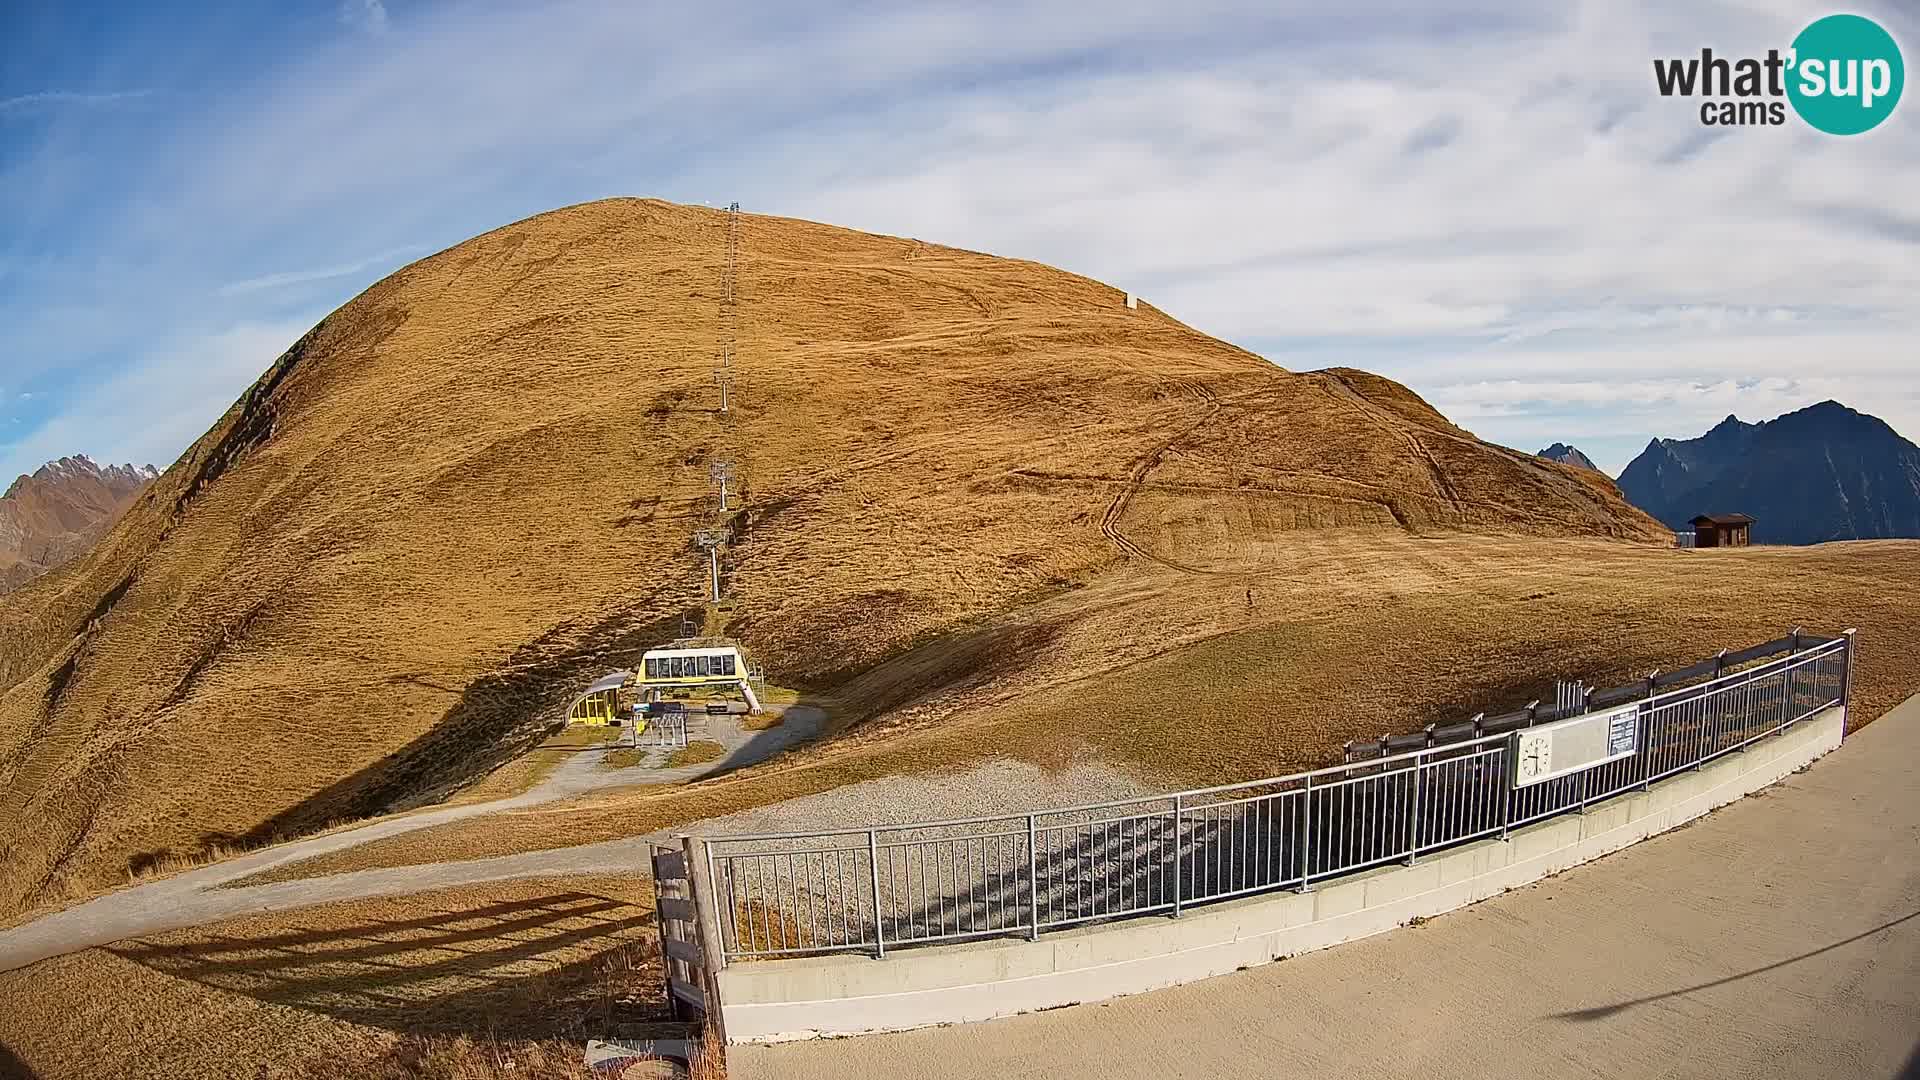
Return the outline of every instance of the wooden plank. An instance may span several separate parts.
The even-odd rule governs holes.
[[[706,1007],[704,995],[698,987],[675,980],[669,980],[669,991],[674,997],[704,1011]]]
[[[656,879],[686,880],[688,876],[684,852],[665,852],[656,856],[654,861]]]
[[[659,914],[662,919],[669,919],[691,923],[697,920],[697,912],[694,904],[688,900],[669,897],[662,897],[657,901]]]
[[[697,967],[702,964],[702,952],[698,946],[690,942],[668,939],[663,942],[663,950],[668,957],[684,961]]]

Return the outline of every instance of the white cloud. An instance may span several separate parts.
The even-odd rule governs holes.
[[[217,295],[230,296],[327,280],[357,274],[374,266],[391,266],[404,257],[417,255],[423,252],[423,247],[416,245],[385,251],[350,263],[308,270],[273,273],[228,283],[217,290]]]
[[[226,410],[265,369],[320,317],[316,316],[275,323],[243,323],[168,344],[104,381],[67,396],[61,411],[20,440],[0,451],[0,476],[28,472],[43,462],[83,451],[98,461],[167,467]]]
[[[94,106],[105,105],[147,98],[153,91],[142,89],[116,92],[91,93],[57,90],[41,91],[0,99],[0,113],[66,106]]]
[[[281,305],[344,301],[403,243],[438,247],[552,205],[619,193],[709,199],[1054,263],[1132,289],[1190,322],[1298,368],[1351,362],[1404,380],[1481,435],[1511,443],[1608,440],[1618,448],[1696,431],[1731,410],[1754,418],[1832,395],[1920,436],[1911,376],[1920,317],[1920,200],[1891,179],[1920,173],[1920,101],[1867,138],[1829,139],[1794,124],[1709,135],[1688,104],[1653,92],[1652,58],[1783,45],[1809,16],[1789,0],[1519,2],[1348,0],[1333,15],[1317,4],[1121,1],[1108,5],[987,3],[945,10],[743,2],[699,9],[565,0],[531,7],[419,7],[376,49],[352,33],[261,67],[248,84],[172,121],[135,160],[113,164],[141,182],[95,208],[105,249],[55,267],[57,287],[1,312],[24,355],[99,355],[150,372],[187,357],[142,342],[190,339],[192,325],[289,325]],[[77,156],[0,178],[0,200],[20,190],[45,204],[66,190]],[[384,6],[347,4],[342,20],[372,32],[387,25]],[[1911,10],[1868,5],[1903,39],[1920,40]],[[231,376],[202,391],[224,408]]]

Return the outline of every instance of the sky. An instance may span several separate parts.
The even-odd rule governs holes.
[[[367,0],[194,5],[5,2],[0,11],[0,478],[68,454],[167,467],[309,326],[391,270],[501,224],[562,205],[619,194],[726,204],[1041,261],[1106,281],[1289,369],[1356,366],[1399,379],[1481,438],[1527,450],[1570,441],[1615,475],[1653,437],[1694,437],[1730,413],[1754,421],[1833,397],[1920,438],[1920,100],[1905,102],[1873,133],[1823,136],[1791,117],[1784,127],[1703,128],[1694,102],[1656,94],[1654,58],[1763,55],[1833,8],[1787,1],[1513,0],[1019,3],[735,2],[697,5],[608,0],[545,0],[541,4]],[[1897,0],[1844,8],[1877,18],[1920,60],[1920,7]]]

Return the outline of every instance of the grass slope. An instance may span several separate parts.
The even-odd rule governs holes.
[[[1118,290],[1044,266],[778,218],[743,219],[737,304],[722,305],[726,217],[718,211],[619,199],[556,211],[487,234],[399,270],[333,314],[292,346],[84,559],[0,602],[0,911],[87,893],[157,862],[437,800],[531,746],[578,686],[674,634],[703,587],[689,532],[708,517],[706,471],[716,456],[736,460],[744,493],[726,569],[739,633],[777,681],[815,693],[858,684],[854,723],[952,684],[963,689],[1023,663],[1054,626],[1028,619],[1024,645],[996,636],[1022,612],[1104,580],[1124,561],[1178,567],[1203,580],[1289,567],[1298,538],[1334,528],[1365,537],[1462,531],[1663,541],[1666,530],[1626,505],[1604,478],[1475,441],[1398,385],[1355,371],[1292,374],[1147,309],[1127,310]],[[736,408],[720,415],[710,373],[717,342],[738,332]]]
[[[1019,673],[945,689],[822,743],[754,768],[673,791],[612,793],[575,806],[498,814],[397,836],[276,868],[241,884],[537,850],[634,836],[866,780],[947,769],[1002,756],[1060,769],[1080,754],[1119,765],[1166,789],[1252,779],[1336,761],[1344,740],[1409,731],[1548,698],[1557,676],[1607,686],[1779,636],[1797,624],[1818,631],[1860,630],[1860,663],[1854,686],[1856,727],[1920,690],[1920,542],[1885,541],[1788,548],[1661,550],[1590,541],[1568,543],[1506,538],[1374,538],[1367,543],[1331,536],[1300,545],[1292,575],[1215,581],[1155,568],[1026,612],[1049,633],[1013,624],[1005,635],[1033,652]],[[936,666],[940,641],[894,663]],[[977,656],[978,645],[961,638],[962,653]]]

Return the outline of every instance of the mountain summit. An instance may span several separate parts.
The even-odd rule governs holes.
[[[1597,466],[1581,451],[1568,444],[1557,442],[1538,452],[1537,456],[1562,463],[1595,471],[1599,471]]]
[[[1619,488],[1628,499],[1673,528],[1685,529],[1690,518],[1703,513],[1745,513],[1757,519],[1751,535],[1754,543],[1809,544],[1833,540],[1920,537],[1920,448],[1879,419],[1830,400],[1760,423],[1749,425],[1731,414],[1703,435],[1690,440],[1653,439],[1619,477]]]
[[[117,465],[103,468],[84,455],[60,458],[41,467],[32,474],[19,476],[0,497],[0,593],[6,593],[74,558],[86,550],[159,474],[152,466]]]

